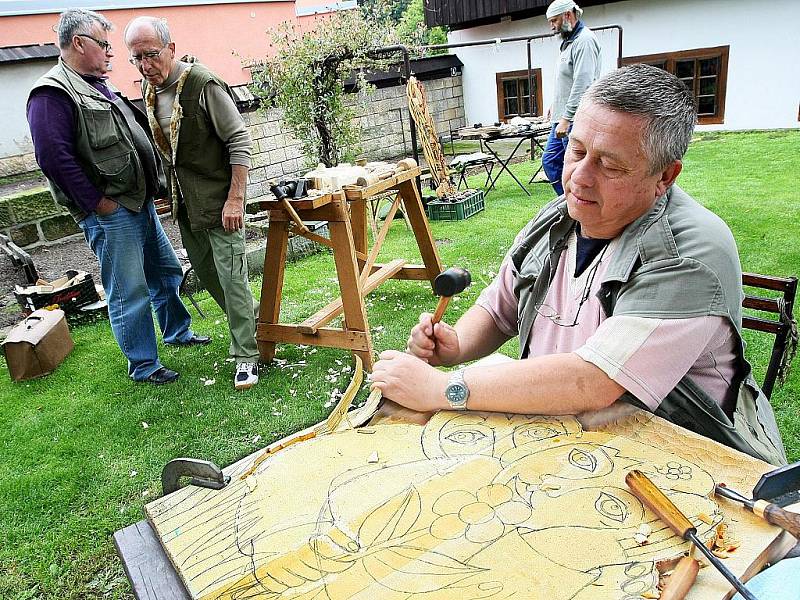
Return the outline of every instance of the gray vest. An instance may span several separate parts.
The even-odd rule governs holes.
[[[744,344],[741,334],[741,306],[743,295],[738,254],[732,233],[721,219],[697,203],[677,186],[672,186],[667,194],[658,199],[651,210],[628,226],[619,237],[616,250],[597,295],[606,315],[624,315],[666,319],[715,315],[727,318],[734,327],[738,338],[741,381],[735,382],[738,392],[733,423],[714,400],[685,376],[660,404],[655,414],[685,428],[775,465],[786,464],[785,452],[771,406],[752,377],[751,367],[744,357]],[[526,356],[532,328],[537,313],[534,307],[544,300],[568,237],[576,222],[568,215],[563,195],[547,205],[526,227],[520,240],[510,253],[516,278],[514,293],[518,299],[518,321],[522,359]],[[648,408],[628,392],[621,399],[642,408]]]

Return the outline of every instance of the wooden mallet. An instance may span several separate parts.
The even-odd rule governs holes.
[[[458,267],[452,267],[440,273],[434,280],[433,285],[434,292],[440,299],[432,319],[433,324],[438,323],[441,319],[448,305],[451,298],[455,295],[465,290],[471,283],[471,276],[468,270]]]

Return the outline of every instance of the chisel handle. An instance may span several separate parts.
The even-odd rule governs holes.
[[[632,470],[627,474],[625,479],[626,483],[637,497],[665,523],[669,526],[672,531],[683,539],[688,539],[687,534],[696,532],[696,528],[688,519],[645,474],[638,470]]]
[[[800,514],[794,513],[786,510],[775,504],[762,500],[758,500],[753,503],[753,512],[763,518],[768,522],[782,528],[799,540],[800,540]]]
[[[752,500],[744,496],[738,492],[724,485],[717,484],[715,487],[716,494],[741,503],[755,514],[768,522],[781,528],[787,531],[797,539],[800,540],[800,514],[788,511],[773,503],[763,500]]]
[[[680,559],[680,560],[670,576],[660,595],[660,600],[683,600],[690,589],[696,580],[700,567],[699,562],[690,556],[686,556]]]

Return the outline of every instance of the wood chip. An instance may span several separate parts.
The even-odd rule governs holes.
[[[634,533],[634,540],[641,546],[646,545],[649,541],[647,536],[640,533],[636,533],[635,535]]]
[[[374,452],[367,458],[367,462],[370,463],[376,463],[379,461],[379,457],[377,452],[378,451]]]
[[[660,593],[656,590],[649,590],[641,594],[641,597],[650,600],[652,600],[660,598]]]
[[[644,523],[640,525],[638,529],[638,533],[645,536],[649,536],[652,532],[652,529],[648,524]]]
[[[704,513],[699,513],[696,517],[704,523],[709,525],[713,523],[713,519],[708,515]]]

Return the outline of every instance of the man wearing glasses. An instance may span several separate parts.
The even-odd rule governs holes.
[[[258,351],[255,335],[254,299],[248,281],[244,231],[244,204],[251,149],[251,139],[226,83],[200,63],[175,60],[175,47],[165,21],[151,17],[139,17],[129,23],[125,31],[125,42],[130,53],[130,60],[142,74],[142,91],[151,130],[158,149],[168,169],[169,189],[184,247],[200,281],[227,315],[231,338],[230,353],[237,363],[234,384],[236,389],[248,389],[258,382]]]
[[[431,322],[431,314],[422,314],[408,341],[407,353],[386,350],[374,367],[372,385],[400,404],[421,412],[451,408],[529,414],[623,413],[628,405],[644,408],[675,423],[773,464],[785,464],[785,454],[771,406],[752,378],[741,336],[741,269],[734,239],[726,224],[675,185],[697,119],[692,94],[676,77],[652,66],[636,65],[612,71],[593,84],[582,98],[569,140],[562,182],[566,193],[544,207],[516,238],[495,279],[455,326]],[[519,336],[521,359],[446,373],[432,367],[464,363],[488,355],[514,336]]]
[[[177,380],[178,373],[163,366],[159,361],[152,312],[154,308],[166,344],[182,346],[210,343],[210,338],[194,334],[190,328],[190,316],[178,294],[182,274],[181,267],[156,214],[153,201],[164,188],[164,174],[148,134],[145,116],[107,82],[107,72],[114,54],[107,37],[113,25],[101,14],[81,9],[70,9],[61,14],[57,27],[60,56],[58,64],[36,82],[30,94],[27,111],[37,161],[48,180],[55,201],[67,207],[83,231],[86,239],[99,261],[112,330],[119,347],[127,358],[129,375],[136,381],[163,384]]]

